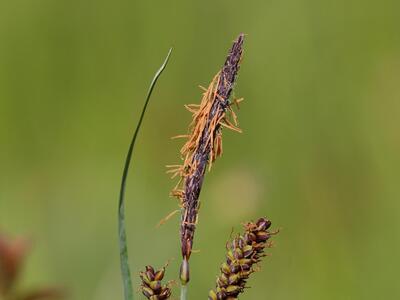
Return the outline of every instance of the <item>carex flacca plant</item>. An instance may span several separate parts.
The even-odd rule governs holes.
[[[200,206],[200,194],[206,172],[211,169],[213,162],[223,153],[222,142],[222,134],[224,129],[241,132],[235,110],[243,99],[232,98],[233,91],[242,60],[243,52],[244,35],[240,34],[233,43],[222,67],[211,80],[207,87],[200,86],[202,93],[200,103],[184,105],[193,116],[187,133],[174,137],[187,139],[179,152],[183,163],[174,165],[168,165],[168,172],[174,178],[179,178],[171,193],[178,201],[181,218],[179,231],[182,260],[179,275],[181,289],[180,300],[186,300],[188,283],[191,279],[190,274],[189,262],[192,253]],[[250,221],[244,224],[244,232],[239,234],[227,243],[226,261],[221,265],[215,288],[211,290],[208,296],[209,300],[238,299],[239,295],[245,291],[246,284],[251,274],[258,270],[261,259],[266,256],[265,249],[272,246],[270,238],[278,232],[270,230],[271,222],[263,216],[254,222]],[[148,91],[145,103],[128,150],[122,178],[118,210],[120,257],[125,300],[133,300],[134,297],[128,260],[127,238],[125,226],[125,192],[126,182],[136,140],[154,87],[159,77],[167,65],[171,53],[170,49],[164,62],[153,78]],[[172,282],[163,282],[167,265],[159,269],[147,264],[139,274],[141,281],[140,290],[147,299],[156,300],[170,299],[172,294]]]

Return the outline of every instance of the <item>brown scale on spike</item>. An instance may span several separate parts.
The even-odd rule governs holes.
[[[142,281],[140,288],[143,294],[147,299],[154,300],[162,300],[169,299],[171,295],[170,283],[165,284],[167,285],[162,285],[162,281],[164,277],[165,273],[166,266],[157,271],[151,266],[146,266],[146,270],[140,273],[140,277]]]
[[[216,281],[216,289],[210,291],[208,300],[231,300],[238,299],[239,294],[243,292],[246,287],[247,280],[252,273],[257,271],[258,265],[262,257],[267,256],[264,252],[265,248],[269,248],[272,244],[269,240],[271,236],[277,233],[278,231],[272,232],[268,230],[271,225],[271,222],[265,218],[260,218],[256,223],[250,222],[244,225],[245,231],[243,235],[239,235],[226,245],[227,250],[226,261],[221,266],[221,272]]]
[[[187,137],[187,140],[181,150],[181,154],[183,159],[183,165],[179,166],[172,166],[168,173],[171,173],[173,177],[180,175],[180,180],[171,194],[179,199],[182,212],[180,233],[181,237],[181,249],[183,260],[181,268],[181,280],[184,285],[189,281],[189,266],[188,262],[192,252],[193,240],[198,217],[199,203],[199,197],[205,173],[206,167],[211,168],[212,164],[223,152],[222,145],[222,126],[237,132],[242,132],[237,126],[237,118],[231,107],[232,104],[238,104],[241,100],[230,101],[231,94],[239,68],[241,60],[244,36],[242,33],[234,42],[223,67],[212,80],[207,88],[202,88],[204,91],[200,105],[192,104],[186,105],[187,110],[192,113],[193,120],[190,126],[190,131],[188,135],[182,135],[177,137]]]

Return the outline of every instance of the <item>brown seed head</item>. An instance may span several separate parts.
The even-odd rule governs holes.
[[[140,273],[140,277],[142,281],[141,286],[141,290],[143,294],[147,299],[154,300],[161,300],[168,299],[171,295],[171,290],[168,284],[162,286],[162,280],[165,274],[165,267],[164,267],[157,271],[151,266],[146,266],[146,270]]]
[[[264,249],[269,247],[272,245],[268,241],[272,235],[276,234],[278,232],[272,232],[268,230],[271,225],[271,222],[265,218],[261,218],[256,222],[250,222],[244,225],[245,231],[243,235],[239,235],[227,244],[227,250],[226,261],[221,266],[221,272],[216,281],[216,289],[209,292],[209,300],[218,300],[237,299],[240,293],[242,293],[246,287],[247,280],[252,273],[256,271],[255,265],[260,262],[261,258],[265,256]]]

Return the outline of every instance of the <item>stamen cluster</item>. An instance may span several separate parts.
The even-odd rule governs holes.
[[[181,235],[181,249],[183,261],[181,267],[180,279],[184,285],[189,281],[189,259],[192,252],[194,235],[197,223],[199,207],[200,205],[199,198],[207,165],[210,168],[215,159],[222,154],[222,133],[221,128],[225,127],[238,132],[242,132],[237,126],[237,118],[231,107],[232,103],[238,104],[239,100],[230,101],[230,98],[240,65],[244,36],[240,35],[234,42],[223,67],[214,78],[207,88],[203,88],[204,92],[200,105],[189,104],[185,107],[193,114],[193,120],[190,126],[190,131],[188,135],[177,136],[187,138],[187,141],[181,149],[181,154],[184,161],[182,165],[171,165],[169,172],[174,177],[180,175],[180,180],[171,194],[180,200],[180,205],[182,210],[180,231]]]

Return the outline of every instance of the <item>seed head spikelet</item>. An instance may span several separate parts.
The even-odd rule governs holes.
[[[237,126],[237,119],[231,105],[239,101],[231,101],[230,98],[239,68],[243,50],[242,49],[244,37],[242,33],[234,42],[232,47],[229,52],[223,67],[214,77],[207,88],[202,88],[204,92],[201,101],[199,105],[193,104],[186,105],[187,110],[192,113],[193,118],[188,135],[176,136],[188,138],[181,150],[181,154],[183,159],[183,165],[176,165],[170,166],[169,172],[174,177],[179,175],[180,179],[177,185],[171,194],[179,199],[182,210],[180,234],[181,238],[181,249],[183,260],[181,268],[181,280],[183,284],[189,282],[189,259],[192,252],[194,234],[197,222],[199,206],[199,197],[207,165],[211,169],[212,164],[218,156],[222,155],[222,126],[238,132],[242,132]]]
[[[165,285],[161,284],[165,274],[165,270],[166,266],[157,271],[151,266],[146,266],[146,271],[140,272],[141,284],[140,288],[143,294],[147,299],[154,300],[162,300],[169,299],[171,295],[171,290],[168,283]]]
[[[227,250],[226,261],[221,265],[220,274],[217,279],[215,290],[211,290],[209,294],[209,300],[231,300],[238,299],[239,294],[243,292],[246,287],[246,283],[249,276],[257,270],[257,265],[266,254],[264,252],[265,248],[271,247],[270,237],[278,232],[272,232],[268,230],[272,223],[267,218],[261,218],[256,222],[250,222],[244,225],[245,230],[243,235],[239,235],[227,244]]]

